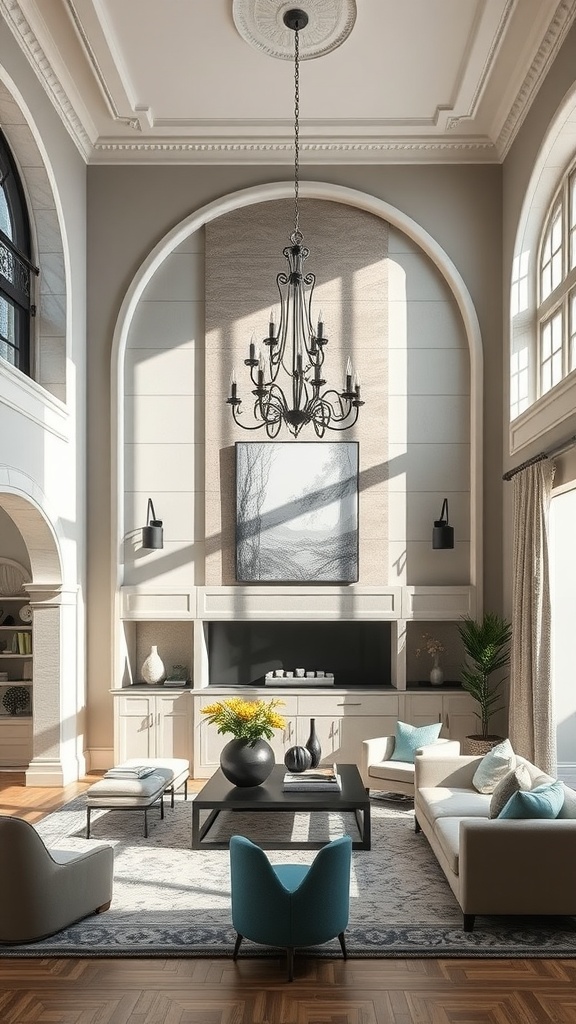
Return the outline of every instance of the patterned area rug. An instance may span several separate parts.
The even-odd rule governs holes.
[[[229,856],[227,850],[191,851],[191,802],[177,797],[174,811],[167,807],[163,823],[154,810],[149,813],[149,838],[144,840],[142,814],[104,811],[93,812],[92,840],[84,840],[85,819],[84,798],[80,796],[36,825],[46,844],[67,849],[86,849],[86,842],[109,842],[115,850],[115,879],[113,903],[108,912],[85,919],[53,937],[37,943],[0,949],[1,956],[95,955],[100,956],[230,956],[235,937],[230,918]],[[372,850],[353,852],[350,917],[347,942],[350,957],[567,957],[576,956],[576,918],[524,918],[478,917],[473,933],[463,933],[461,911],[423,834],[415,835],[412,803],[372,800]],[[357,838],[354,815],[317,814],[227,812],[219,817],[209,837],[222,839],[236,832],[254,839],[328,839],[347,832]],[[315,851],[268,851],[271,862],[311,863]],[[320,956],[340,955],[337,940],[307,953]],[[243,955],[271,955],[271,950],[246,942],[242,949]]]

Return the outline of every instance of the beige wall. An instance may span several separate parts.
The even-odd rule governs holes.
[[[112,708],[107,692],[111,682],[111,595],[113,590],[110,521],[110,366],[112,337],[120,306],[130,282],[153,247],[171,228],[196,209],[225,194],[260,183],[289,179],[289,172],[279,167],[237,167],[191,168],[179,167],[92,167],[88,169],[88,276],[90,281],[88,326],[89,422],[88,465],[89,478],[90,592],[89,680],[90,692],[90,746],[103,747],[112,742]],[[502,407],[500,216],[500,167],[397,167],[303,168],[302,177],[357,188],[384,200],[416,220],[441,245],[459,270],[477,308],[485,350],[486,376],[490,383],[486,407],[485,446],[486,459],[484,509],[487,531],[484,566],[486,607],[499,608],[501,601],[501,422],[493,411]]]

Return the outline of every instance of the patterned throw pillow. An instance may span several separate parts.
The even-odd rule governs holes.
[[[398,721],[396,724],[394,749],[390,759],[393,760],[414,763],[416,750],[435,741],[439,736],[442,726],[441,722],[419,727]]]
[[[528,792],[518,791],[510,798],[499,815],[499,819],[556,819],[564,803],[564,795],[563,782],[557,781],[539,786]]]
[[[520,763],[515,769],[507,774],[496,786],[492,795],[490,805],[489,815],[490,819],[497,818],[504,807],[513,794],[520,790],[529,791],[532,787],[532,781],[530,773],[526,765]]]
[[[496,786],[506,775],[516,767],[516,757],[509,739],[505,740],[494,747],[483,757],[475,772],[472,782],[478,792],[486,794],[493,793]]]

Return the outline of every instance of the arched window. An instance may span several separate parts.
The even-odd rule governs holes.
[[[0,131],[0,358],[17,367],[28,376],[31,372],[30,347],[30,322],[35,310],[32,300],[32,275],[39,272],[31,261],[31,241],[30,226],[21,181],[13,159],[4,136]]]
[[[576,368],[576,166],[574,162],[564,176],[551,204],[540,240],[539,257],[537,325],[538,329],[538,369],[537,392],[540,398]]]

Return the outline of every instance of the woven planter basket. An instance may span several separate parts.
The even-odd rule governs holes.
[[[484,755],[497,745],[503,741],[503,737],[497,736],[490,736],[486,738],[479,736],[466,736],[464,742],[464,754],[471,756],[477,756]]]

